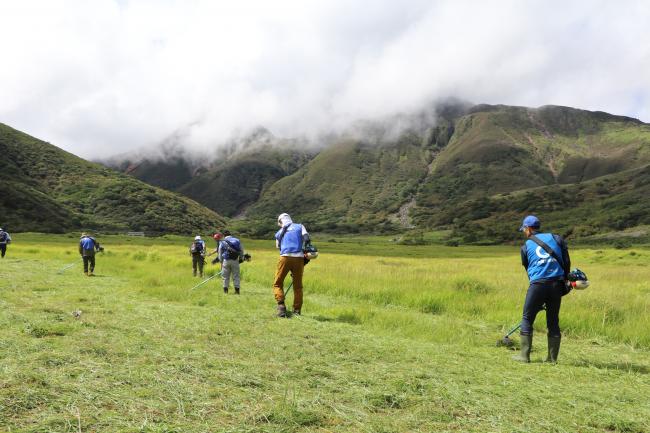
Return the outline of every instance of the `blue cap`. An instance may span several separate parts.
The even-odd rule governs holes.
[[[540,221],[537,217],[533,215],[529,215],[524,218],[521,226],[518,231],[522,231],[527,227],[538,229],[541,225]]]

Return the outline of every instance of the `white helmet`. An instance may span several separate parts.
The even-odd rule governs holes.
[[[197,235],[194,239],[195,240],[201,240],[201,236]]]
[[[290,215],[287,213],[283,213],[279,215],[277,220],[278,224],[278,225],[283,226],[292,222]]]

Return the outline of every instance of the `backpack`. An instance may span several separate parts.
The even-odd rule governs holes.
[[[204,247],[203,248],[203,243],[200,241],[195,241],[191,244],[190,248],[190,252],[193,254],[199,254],[203,253]]]
[[[224,255],[228,257],[226,258],[232,260],[237,260],[240,258],[241,250],[241,244],[239,240],[235,238],[228,240],[224,240],[222,241],[226,251]]]

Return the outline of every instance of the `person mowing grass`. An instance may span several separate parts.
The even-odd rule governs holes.
[[[522,264],[527,272],[530,283],[524,303],[520,334],[521,338],[521,351],[513,359],[523,362],[530,362],[530,353],[532,348],[533,332],[533,326],[537,313],[545,307],[546,311],[548,350],[547,362],[557,362],[561,340],[561,331],[559,325],[559,314],[562,296],[567,293],[565,282],[570,266],[570,258],[565,240],[558,235],[550,233],[539,233],[541,225],[540,221],[534,214],[525,217],[519,230],[523,232],[527,239],[521,249],[521,256]]]
[[[201,236],[197,235],[192,243],[189,248],[189,253],[192,258],[192,262],[193,276],[196,277],[197,275],[197,268],[198,266],[199,276],[203,278],[203,271],[205,259],[206,250],[206,246],[205,242],[201,238]]]
[[[79,244],[79,254],[81,255],[83,262],[84,274],[87,276],[94,276],[95,260],[95,253],[98,251],[103,251],[103,249],[97,241],[86,233],[82,233]]]
[[[291,272],[292,276],[294,293],[293,312],[295,314],[300,315],[303,302],[303,285],[302,280],[305,262],[304,249],[304,245],[310,242],[309,234],[303,224],[294,223],[288,213],[282,213],[278,218],[278,225],[282,228],[275,234],[276,246],[280,251],[280,257],[278,263],[273,286],[274,294],[277,304],[277,317],[287,317],[287,312],[285,302],[285,295],[283,286],[286,275]]]
[[[8,244],[11,243],[11,238],[9,234],[1,228],[0,229],[0,254],[1,258],[4,258],[6,253],[7,247]]]
[[[223,240],[219,241],[218,252],[218,256],[222,265],[222,272],[223,288],[224,294],[227,294],[229,289],[231,274],[236,295],[240,295],[240,264],[243,258],[244,254],[243,246],[238,238],[232,236],[228,230],[223,230]]]

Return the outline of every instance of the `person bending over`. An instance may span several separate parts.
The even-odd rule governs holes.
[[[561,236],[550,233],[540,233],[541,222],[534,214],[525,217],[519,230],[527,239],[521,249],[521,261],[528,274],[530,283],[524,303],[521,327],[521,352],[513,359],[523,362],[530,362],[530,353],[532,348],[533,332],[533,326],[537,313],[546,307],[548,350],[547,362],[557,362],[561,340],[561,332],[559,324],[559,314],[562,296],[565,292],[565,279],[570,267],[570,259],[566,243]],[[553,253],[547,252],[543,245],[544,243]]]

